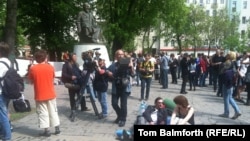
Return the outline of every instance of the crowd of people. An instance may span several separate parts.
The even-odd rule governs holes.
[[[71,114],[69,116],[72,122],[75,122],[76,113],[80,106],[80,111],[87,111],[91,110],[86,106],[85,96],[82,95],[88,93],[94,102],[99,101],[101,111],[98,115],[99,119],[107,118],[109,111],[107,97],[107,91],[110,83],[111,85],[111,105],[117,115],[114,121],[119,127],[123,127],[126,123],[128,110],[127,106],[132,87],[140,87],[141,92],[138,98],[141,101],[146,101],[150,99],[155,99],[155,104],[147,107],[142,115],[145,119],[145,124],[153,125],[157,124],[190,125],[195,125],[195,109],[189,104],[188,100],[184,95],[188,93],[186,89],[188,82],[190,87],[188,91],[197,91],[197,87],[206,87],[211,84],[215,93],[218,97],[223,97],[224,106],[224,110],[220,117],[229,118],[229,105],[232,105],[235,113],[232,119],[237,119],[242,113],[238,106],[236,101],[242,101],[240,94],[246,90],[248,95],[245,105],[250,105],[250,86],[249,82],[245,82],[246,73],[250,71],[249,62],[249,57],[246,52],[239,54],[232,52],[226,54],[218,49],[215,54],[209,57],[203,54],[198,54],[197,58],[186,53],[180,54],[177,58],[175,54],[168,55],[166,52],[162,52],[158,55],[153,56],[149,53],[130,54],[120,49],[115,52],[115,59],[110,66],[106,66],[105,60],[101,58],[101,53],[91,51],[83,52],[81,57],[85,63],[81,64],[76,63],[77,57],[75,53],[67,53],[67,57],[63,58],[65,62],[62,68],[62,81],[68,90]],[[32,64],[28,70],[27,76],[30,82],[34,84],[34,91],[36,106],[40,128],[44,129],[40,136],[50,136],[50,126],[55,128],[55,134],[60,134],[60,121],[58,114],[56,103],[56,95],[53,84],[54,76],[54,68],[48,62],[48,56],[46,51],[42,50],[38,50],[34,55],[34,60],[38,64]],[[172,100],[176,105],[171,111],[167,110],[167,106],[163,98],[159,97],[156,98],[150,95],[150,89],[152,80],[154,76],[161,86],[161,89],[168,89],[170,78],[173,84],[177,84],[177,79],[182,79],[180,94]],[[0,95],[0,100],[2,114],[1,115],[1,129],[6,140],[11,139],[11,134],[10,125],[7,107],[9,100]],[[0,59],[10,64],[6,55],[9,52],[7,44],[1,42],[0,47]],[[6,68],[0,64],[0,76],[6,72]],[[79,70],[79,64],[83,66],[83,70]]]

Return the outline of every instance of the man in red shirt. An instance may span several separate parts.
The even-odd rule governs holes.
[[[40,50],[35,53],[35,59],[38,64],[33,65],[30,69],[29,74],[28,73],[29,78],[34,85],[34,90],[35,96],[34,96],[36,103],[36,108],[38,116],[39,124],[39,128],[44,128],[44,132],[39,135],[49,137],[51,134],[49,130],[49,127],[55,127],[55,134],[59,134],[60,132],[59,128],[60,122],[58,115],[58,113],[56,101],[56,95],[53,82],[54,82],[54,76],[55,78],[54,70],[53,66],[47,63],[47,55],[46,51],[42,50]]]

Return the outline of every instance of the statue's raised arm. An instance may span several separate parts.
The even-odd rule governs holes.
[[[100,29],[97,25],[95,18],[90,10],[90,5],[87,3],[86,2],[83,6],[83,11],[80,11],[77,18],[77,25],[78,33],[80,41],[80,43],[96,43],[98,42],[99,32],[100,34]]]

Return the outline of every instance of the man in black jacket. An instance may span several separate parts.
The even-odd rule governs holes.
[[[143,117],[144,117],[147,123],[145,124],[154,125],[166,125],[167,116],[169,115],[168,112],[168,111],[165,106],[163,102],[163,99],[161,97],[157,97],[155,100],[155,105],[149,105],[143,113]]]
[[[74,53],[70,53],[69,58],[69,60],[65,61],[65,62],[62,68],[62,80],[65,85],[66,88],[68,88],[69,97],[70,101],[71,112],[70,116],[72,123],[75,119],[76,113],[77,108],[76,105],[76,97],[79,98],[80,96],[80,85],[82,78],[80,77],[81,75],[81,70],[80,70],[78,65],[76,62],[76,54]],[[88,111],[91,110],[87,108],[86,105],[85,97],[82,97],[80,104],[81,106],[81,111]]]

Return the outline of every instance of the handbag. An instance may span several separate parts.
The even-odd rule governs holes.
[[[244,80],[246,83],[250,83],[250,72],[247,72],[245,75]]]
[[[31,108],[29,100],[25,99],[23,93],[22,96],[18,99],[13,100],[13,106],[15,111],[18,112],[30,112],[31,110]]]

